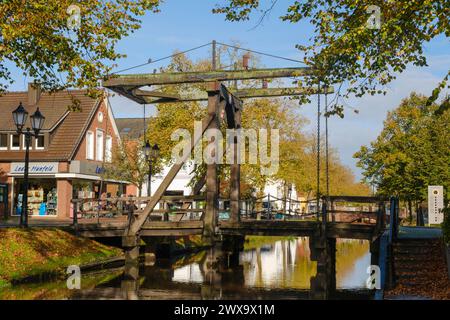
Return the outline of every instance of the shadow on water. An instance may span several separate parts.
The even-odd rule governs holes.
[[[0,299],[170,299],[308,299],[310,295],[310,278],[316,275],[316,262],[310,260],[310,256],[308,238],[276,239],[266,239],[264,243],[251,246],[239,254],[239,264],[217,263],[217,252],[212,249],[178,257],[171,260],[158,260],[151,265],[128,265],[122,270],[82,276],[82,290],[67,290],[65,281],[14,286],[0,291]],[[341,239],[337,242],[336,276],[337,292],[330,298],[339,299],[371,299],[371,293],[364,287],[367,276],[366,269],[370,263],[369,244],[365,241]]]

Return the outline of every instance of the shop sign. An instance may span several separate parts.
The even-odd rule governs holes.
[[[95,162],[79,161],[72,161],[70,165],[70,171],[71,173],[75,173],[91,175],[99,175],[105,172],[105,168],[100,164],[94,163]]]
[[[51,174],[58,173],[58,162],[30,162],[29,165],[29,174]],[[13,174],[24,174],[25,168],[25,164],[22,162],[13,163],[15,162],[11,163],[11,169],[10,173]]]

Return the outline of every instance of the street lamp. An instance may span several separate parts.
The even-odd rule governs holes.
[[[157,144],[156,144],[152,146],[151,145],[148,140],[144,147],[144,149],[145,155],[149,165],[148,182],[148,188],[147,192],[149,197],[151,197],[151,187],[152,167],[152,161],[156,159],[159,155],[160,150]]]
[[[30,120],[33,132],[28,126],[25,131],[23,130],[28,116],[28,113],[23,106],[21,101],[19,105],[12,113],[14,122],[16,126],[18,135],[23,134],[25,137],[25,144],[26,148],[25,157],[24,176],[23,189],[22,210],[20,220],[20,224],[23,228],[28,226],[28,182],[29,160],[29,149],[31,141],[33,136],[37,138],[39,133],[43,126],[45,118],[39,110],[39,108],[36,109],[35,113],[30,116]]]

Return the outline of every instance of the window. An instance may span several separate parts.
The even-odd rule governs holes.
[[[107,162],[111,162],[112,160],[112,137],[108,135],[107,137],[106,135],[105,148],[105,159]]]
[[[22,150],[26,150],[26,144],[25,135],[22,135]],[[32,142],[30,142],[30,144],[29,148],[32,149]]]
[[[94,136],[93,132],[88,131],[86,137],[86,159],[94,160]]]
[[[102,130],[97,129],[96,134],[96,160],[99,161],[103,161],[104,147],[104,134]]]
[[[8,135],[6,134],[0,134],[0,150],[7,150],[7,139]]]
[[[11,150],[19,150],[20,146],[20,136],[17,134],[12,134],[11,137]]]
[[[45,141],[44,135],[40,135],[34,140],[36,141],[35,148],[38,149],[44,149],[44,145]]]

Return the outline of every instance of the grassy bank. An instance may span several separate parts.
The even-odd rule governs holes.
[[[88,239],[80,238],[61,230],[52,228],[32,228],[26,229],[9,228],[5,229],[0,229],[0,287],[9,285],[11,282],[49,272],[65,274],[66,266],[73,265],[80,265],[104,260],[122,254],[120,249],[109,247]]]

